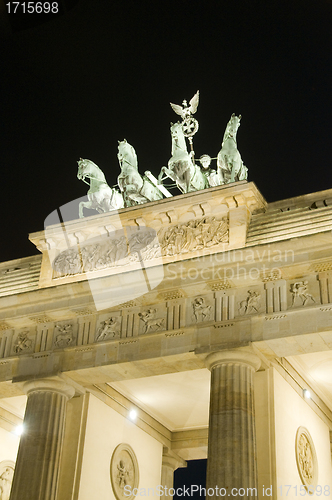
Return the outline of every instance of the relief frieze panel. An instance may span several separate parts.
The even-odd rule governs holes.
[[[104,237],[87,244],[74,246],[59,253],[53,261],[52,266],[54,273],[54,278],[57,278],[79,274],[111,268],[123,267],[134,262],[139,262],[149,260],[160,257],[160,247],[155,229],[144,227],[128,227],[121,230],[114,231],[109,237]]]
[[[319,307],[323,303],[319,300],[320,284],[315,275],[307,276],[302,275],[296,279],[270,281],[237,288],[223,282],[206,282],[207,287],[199,292],[197,287],[186,287],[182,290],[171,288],[151,295],[152,300],[146,296],[140,299],[141,305],[132,301],[118,306],[117,310],[111,309],[101,314],[93,313],[89,308],[79,309],[83,316],[78,315],[73,319],[73,311],[68,310],[68,320],[60,320],[46,323],[40,322],[30,327],[21,327],[24,323],[21,318],[15,318],[18,324],[17,328],[5,329],[0,333],[0,358],[13,357],[64,350],[106,342],[118,342],[149,334],[169,333],[191,327],[201,328],[203,323],[221,322],[233,320],[246,320],[261,314],[266,326],[261,327],[273,335],[272,320],[281,320],[289,316],[296,308],[301,310],[306,306],[316,306],[318,313],[324,315],[324,326],[329,327],[332,323],[325,311],[330,311],[329,307]],[[46,318],[46,312],[44,316],[36,314],[35,318]]]
[[[182,223],[160,230],[158,234],[162,251],[162,255],[167,256],[174,256],[212,247],[220,244],[229,242],[229,226],[227,217],[218,221],[214,216],[189,220],[188,222]]]
[[[53,278],[58,278],[111,268],[120,268],[136,262],[149,261],[163,256],[174,256],[229,243],[229,226],[227,217],[218,221],[214,215],[191,220],[161,229],[157,233],[153,228],[143,227],[129,227],[115,231],[108,236],[92,242],[73,246],[59,253],[52,262]]]

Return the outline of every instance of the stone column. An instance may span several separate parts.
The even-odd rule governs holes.
[[[174,496],[169,494],[169,490],[173,489],[174,479],[174,472],[177,468],[181,467],[185,467],[187,466],[186,462],[179,457],[173,453],[166,447],[164,447],[162,459],[161,482],[163,489],[163,495],[159,498],[162,500],[171,500]],[[165,495],[165,491],[168,493]]]
[[[255,431],[253,375],[260,365],[260,359],[248,348],[240,348],[233,350],[212,353],[206,357],[206,365],[211,371],[210,413],[209,420],[208,454],[207,471],[207,488],[225,488],[227,496],[236,496],[252,500],[258,497],[254,490],[247,494],[247,488],[257,488],[256,450]],[[245,495],[242,489],[239,495],[232,494],[232,488],[244,488]],[[209,499],[215,498],[220,500],[216,492]]]
[[[24,431],[21,437],[17,458],[10,499],[15,500],[55,500],[57,491],[59,469],[64,430],[66,407],[67,400],[74,396],[75,389],[62,381],[50,379],[41,379],[26,382],[23,387],[28,397],[23,425]]]

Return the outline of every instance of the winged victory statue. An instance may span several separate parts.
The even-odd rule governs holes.
[[[191,137],[197,132],[198,128],[198,122],[193,116],[196,112],[198,107],[199,101],[199,90],[193,97],[189,102],[189,106],[186,100],[183,100],[182,105],[183,106],[171,103],[170,104],[175,113],[177,113],[183,120],[182,124],[183,132],[186,137]]]

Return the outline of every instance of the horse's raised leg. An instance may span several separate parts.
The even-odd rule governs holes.
[[[83,209],[83,208],[87,208],[89,209],[93,208],[92,203],[93,202],[80,202],[79,205],[79,218],[84,218]]]

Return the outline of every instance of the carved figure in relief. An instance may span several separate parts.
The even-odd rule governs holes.
[[[193,304],[193,309],[195,321],[197,322],[201,322],[205,320],[209,320],[212,308],[211,305],[209,305],[205,304],[205,302],[204,298],[200,297],[194,300],[192,306]]]
[[[188,153],[182,126],[179,122],[171,125],[172,149],[172,156],[168,163],[168,167],[163,166],[157,180],[161,183],[167,177],[174,181],[181,192],[184,193],[200,190],[209,187],[207,178],[200,168],[200,167],[194,164],[191,155]]]
[[[127,242],[126,238],[123,236],[117,240],[116,244],[115,265],[120,266],[122,266],[125,262],[128,257],[128,249]]]
[[[146,176],[142,177],[138,171],[137,157],[134,148],[124,139],[123,141],[119,141],[118,150],[118,158],[121,170],[121,173],[118,177],[118,185],[123,195],[124,201],[126,207],[132,206],[150,201],[155,201],[163,198],[163,194]]]
[[[243,301],[240,302],[239,309],[239,313],[243,315],[244,314],[249,314],[255,312],[259,312],[260,303],[261,297],[256,291],[248,290],[248,294],[247,298]]]
[[[141,261],[150,260],[157,257],[161,257],[161,252],[158,237],[157,239],[156,231],[147,229],[144,234],[139,231],[136,235],[129,237],[130,261]]]
[[[147,311],[140,313],[138,313],[138,315],[143,322],[144,324],[144,333],[148,333],[150,331],[155,331],[164,327],[165,323],[165,319],[163,318],[155,318],[156,310],[157,309],[148,309]]]
[[[218,173],[220,180],[220,184],[226,184],[247,179],[247,169],[244,165],[237,147],[236,137],[238,129],[240,125],[241,115],[237,116],[233,113],[226,127],[223,139],[222,146],[217,158]]]
[[[117,237],[106,237],[100,241],[100,243],[81,245],[80,249],[76,248],[71,248],[60,253],[54,260],[52,265],[56,273],[61,277],[108,268],[110,267],[123,266],[130,262],[135,261],[149,260],[160,256],[161,252],[158,238],[155,229],[145,227],[138,229],[134,227],[132,233],[127,227],[128,239],[124,236],[123,230],[113,232]]]
[[[70,345],[72,343],[73,339],[73,327],[70,323],[65,325],[56,325],[56,329],[57,328],[59,332],[55,339],[55,343],[56,347],[66,347]]]
[[[60,271],[62,275],[69,275],[76,274],[82,271],[82,267],[81,260],[78,253],[76,249],[69,249],[60,253],[57,257],[54,262],[54,268]]]
[[[167,229],[164,233],[160,232],[160,234],[162,253],[170,256],[199,250],[204,248],[208,248],[215,245],[228,242],[228,222],[225,220],[217,221],[214,216],[212,217],[206,217],[196,220],[192,220],[182,224],[178,224]]]
[[[130,474],[130,472],[126,467],[124,460],[120,460],[117,466],[118,473],[117,474],[117,479],[119,487],[122,489],[127,485],[128,478]]]
[[[4,471],[0,476],[0,500],[9,500],[10,496],[10,492],[13,478],[14,471],[12,467],[6,467]]]
[[[120,334],[118,322],[116,317],[111,317],[102,322],[102,323],[97,332],[96,341],[99,341],[104,340],[107,338],[113,338],[119,335]]]
[[[315,299],[314,298],[308,291],[308,282],[309,281],[305,280],[303,281],[297,282],[291,285],[291,289],[290,290],[292,294],[292,307],[294,306],[297,298],[298,298],[302,301],[302,305],[305,306],[310,299],[313,303],[315,303]]]
[[[20,353],[20,352],[29,350],[32,346],[32,340],[28,338],[28,332],[23,332],[19,333],[17,338],[16,343],[13,348],[14,352],[16,353]]]
[[[311,484],[313,479],[314,471],[314,464],[311,447],[309,442],[305,434],[301,434],[298,444],[298,458],[303,477],[306,483],[307,484]]]
[[[83,208],[94,209],[98,211],[99,213],[108,212],[115,209],[119,209],[124,207],[124,202],[121,194],[117,189],[109,187],[107,183],[104,175],[100,168],[95,163],[90,160],[81,158],[78,162],[78,170],[77,177],[90,186],[90,188],[87,194],[89,202],[80,202],[79,207],[79,217],[84,218]],[[90,182],[85,181],[87,177]]]

